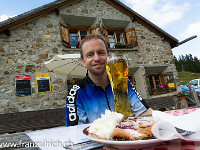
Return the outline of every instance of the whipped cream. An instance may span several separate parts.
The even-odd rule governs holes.
[[[110,139],[112,138],[112,134],[117,124],[122,121],[123,117],[123,114],[115,112],[111,112],[110,110],[105,110],[105,115],[103,115],[102,113],[101,118],[99,118],[92,123],[89,128],[88,132],[92,134],[94,134],[98,136],[98,138],[106,139]]]

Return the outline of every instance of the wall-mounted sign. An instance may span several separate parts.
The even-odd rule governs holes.
[[[19,75],[15,76],[15,82],[16,96],[24,96],[31,95],[31,88],[30,75]]]
[[[51,88],[50,77],[50,73],[37,73],[36,75],[36,79],[37,93],[42,93],[51,92]]]
[[[173,83],[168,83],[168,87],[170,88],[174,88],[175,86],[175,84]]]

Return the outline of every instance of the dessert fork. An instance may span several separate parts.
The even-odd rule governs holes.
[[[179,134],[183,135],[181,136],[191,135],[197,132],[189,131],[188,131],[175,127],[175,128]]]

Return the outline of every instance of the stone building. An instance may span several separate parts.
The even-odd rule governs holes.
[[[128,57],[129,69],[129,77],[136,86],[137,89],[144,99],[149,99],[153,97],[151,89],[165,84],[172,83],[172,90],[176,88],[177,80],[177,73],[173,58],[173,54],[171,49],[177,45],[178,40],[167,33],[140,15],[117,0],[58,0],[56,1],[22,14],[4,21],[0,23],[0,69],[1,73],[0,82],[0,114],[16,112],[23,112],[35,110],[41,110],[57,108],[64,108],[66,104],[66,99],[68,83],[73,83],[68,81],[67,77],[53,73],[44,66],[44,62],[49,60],[58,54],[79,54],[79,48],[76,48],[75,43],[82,39],[86,34],[99,33],[105,36],[110,46],[110,53],[123,53]],[[16,96],[15,77],[18,75],[30,75],[31,87],[31,95],[21,96]],[[37,93],[36,77],[36,73],[50,73],[51,88],[51,92],[41,93]],[[115,45],[118,41],[127,45],[123,48],[119,48]],[[173,95],[174,91],[162,96]]]

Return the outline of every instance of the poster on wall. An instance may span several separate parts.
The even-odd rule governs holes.
[[[37,73],[36,75],[36,79],[37,93],[44,93],[51,92],[51,88],[50,77],[50,73]]]
[[[24,96],[31,95],[31,88],[30,75],[19,75],[15,76],[15,82],[16,96]]]

